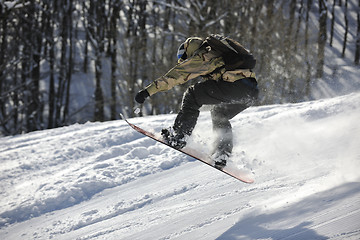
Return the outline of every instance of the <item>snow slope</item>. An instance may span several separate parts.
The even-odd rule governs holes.
[[[345,96],[303,103],[253,107],[240,114],[232,120],[235,135],[234,164],[252,171],[256,183],[247,184],[237,181],[213,169],[139,134],[126,125],[124,121],[79,124],[57,129],[41,131],[18,136],[0,138],[0,239],[360,239],[360,93],[353,93]],[[211,143],[211,123],[208,112],[202,112],[190,143],[209,151]],[[131,119],[132,123],[157,131],[173,122],[175,114]]]

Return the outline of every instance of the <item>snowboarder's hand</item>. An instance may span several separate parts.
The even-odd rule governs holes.
[[[136,94],[135,98],[136,102],[140,103],[140,104],[144,103],[145,99],[150,96],[147,90],[145,89],[146,90],[142,90]]]

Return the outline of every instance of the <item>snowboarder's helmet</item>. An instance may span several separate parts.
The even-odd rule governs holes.
[[[179,46],[177,54],[178,60],[179,63],[194,55],[195,51],[200,48],[201,44],[203,43],[203,39],[202,39],[198,37],[191,37],[189,38]]]

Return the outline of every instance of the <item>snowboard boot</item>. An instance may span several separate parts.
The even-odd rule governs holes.
[[[230,157],[230,153],[226,152],[217,152],[212,155],[212,159],[214,160],[214,167],[220,170],[221,170],[226,166],[227,162],[228,161]]]
[[[172,147],[179,150],[180,149],[184,148],[186,145],[185,135],[182,133],[175,133],[173,129],[172,128],[166,129],[168,128],[164,128],[163,130],[162,128],[161,134],[165,142]]]

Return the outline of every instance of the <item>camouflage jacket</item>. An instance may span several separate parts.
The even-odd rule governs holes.
[[[221,56],[217,55],[220,54],[214,51],[211,51],[210,47],[205,48],[200,48],[195,52],[193,56],[178,64],[167,72],[167,73],[154,81],[145,88],[148,92],[150,96],[158,92],[162,91],[166,91],[172,88],[177,85],[182,84],[190,80],[200,76],[204,76],[209,80],[214,80],[216,81],[221,79],[225,81],[232,82],[245,78],[251,77],[255,78],[255,74],[249,69],[238,69],[231,71],[226,71],[224,67],[225,64]]]

